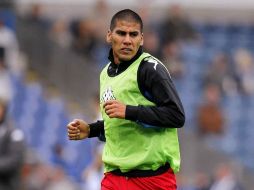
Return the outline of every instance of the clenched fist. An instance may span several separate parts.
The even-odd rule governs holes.
[[[84,139],[88,137],[90,132],[90,128],[88,124],[84,121],[80,119],[76,119],[74,120],[67,125],[68,134],[69,140],[79,140]]]

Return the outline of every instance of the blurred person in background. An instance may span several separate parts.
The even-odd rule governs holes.
[[[160,30],[161,42],[162,46],[164,46],[166,42],[167,43],[174,43],[178,41],[179,40],[189,40],[194,39],[198,36],[196,32],[192,26],[182,7],[178,4],[174,4],[169,7],[167,16],[166,17],[161,23],[161,32]]]
[[[170,72],[171,75],[173,79],[180,80],[184,78],[185,74],[185,67],[183,63],[180,58],[180,44],[176,43],[171,43],[169,42],[164,45],[161,51],[162,57],[163,62]]]
[[[90,57],[93,61],[92,62],[98,64],[95,66],[100,69],[104,68],[106,64],[104,59],[107,59],[108,53],[108,45],[105,40],[105,34],[107,31],[107,27],[108,25],[106,21],[105,23],[105,20],[109,20],[111,16],[110,6],[109,6],[107,1],[105,0],[96,0],[96,2],[92,8],[91,12],[89,15],[88,19],[92,21],[94,25],[93,28],[92,34],[93,44],[92,51],[89,52],[89,56],[92,56]]]
[[[38,3],[33,3],[35,4],[32,4],[29,11],[27,15],[25,15],[24,21],[28,23],[27,24],[35,26],[39,29],[44,31],[48,31],[50,24],[49,20],[46,18],[45,17],[43,13],[44,13],[44,9],[43,5]]]
[[[207,135],[212,134],[218,135],[223,134],[225,125],[225,117],[220,106],[220,102],[221,94],[219,88],[216,84],[210,83],[205,87],[204,92],[204,101],[198,106],[197,111],[197,120],[198,130],[199,134],[203,136]]]
[[[205,85],[212,83],[216,84],[219,88],[220,92],[222,96],[227,95],[233,95],[237,93],[238,93],[239,87],[240,86],[239,81],[237,78],[234,67],[231,66],[229,61],[229,57],[225,54],[223,52],[219,52],[221,53],[216,54],[212,61],[212,62],[206,73],[205,72],[204,81]]]
[[[0,98],[6,102],[10,102],[13,96],[13,91],[11,81],[9,70],[7,68],[5,62],[5,48],[1,47],[0,48]]]
[[[25,149],[24,135],[22,131],[13,127],[10,122],[7,118],[7,104],[4,100],[0,99],[0,189],[3,190],[15,190],[22,189],[21,186],[21,171],[23,164],[24,159]]]
[[[101,184],[101,190],[112,190],[133,189],[138,190],[157,189],[172,190],[177,188],[175,174],[180,168],[180,155],[177,131],[177,128],[181,128],[184,124],[185,118],[183,107],[167,69],[158,59],[147,53],[143,52],[143,22],[139,15],[131,10],[127,9],[120,11],[113,16],[107,36],[107,41],[112,47],[109,53],[109,58],[110,62],[102,71],[100,77],[100,104],[103,121],[99,121],[89,124],[85,121],[78,118],[67,125],[69,140],[78,140],[85,139],[89,137],[97,137],[106,140],[102,158],[104,163],[105,170],[105,174]]]
[[[89,58],[92,58],[92,54],[98,42],[98,40],[95,31],[95,27],[96,25],[93,20],[89,19],[79,19],[81,20],[73,21],[71,24],[71,32],[73,36],[72,39],[71,46],[73,50],[81,55],[85,56]]]
[[[49,35],[52,41],[59,45],[60,47],[64,48],[68,48],[70,47],[72,38],[69,30],[68,25],[64,20],[56,20],[52,25],[49,32]]]
[[[219,164],[215,170],[214,175],[214,180],[211,186],[210,190],[243,190],[243,187],[241,186],[236,178],[236,177],[233,172],[232,166],[231,165],[227,163],[222,163],[224,164]]]
[[[251,53],[251,52],[246,49],[238,49],[234,55],[233,59],[236,66],[236,72],[238,77],[240,81],[242,93],[248,95],[254,95],[254,68],[253,57]]]
[[[4,20],[3,21],[0,17],[0,47],[5,49],[5,57],[4,59],[5,65],[8,69],[10,71],[15,74],[20,74],[22,68],[21,67],[18,60],[19,54],[19,48],[17,39],[15,33],[5,25]]]

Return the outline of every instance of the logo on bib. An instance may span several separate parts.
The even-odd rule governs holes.
[[[114,97],[113,90],[112,91],[111,87],[108,87],[103,93],[101,98],[101,102],[104,103],[109,100],[116,100],[115,95]]]

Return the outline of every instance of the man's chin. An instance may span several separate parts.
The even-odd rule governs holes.
[[[120,58],[120,62],[124,62],[129,61],[134,57],[132,56],[123,56]]]

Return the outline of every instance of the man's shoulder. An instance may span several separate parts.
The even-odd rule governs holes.
[[[149,56],[147,56],[143,59],[141,63],[141,67],[145,67],[144,68],[149,70],[156,71],[159,69],[159,70],[163,69],[161,70],[167,70],[167,69],[163,63],[157,58],[149,54],[147,55]]]
[[[158,64],[162,64],[162,62],[158,59],[151,55],[146,57],[145,57],[142,62],[143,67],[147,67],[148,69],[152,69],[156,70],[158,65]]]
[[[164,79],[166,75],[167,76],[170,76],[169,72],[165,65],[157,58],[149,54],[149,56],[145,57],[142,61],[139,69],[141,74],[142,73],[147,73],[147,76],[149,76],[153,75],[159,77],[159,76],[163,76]]]

